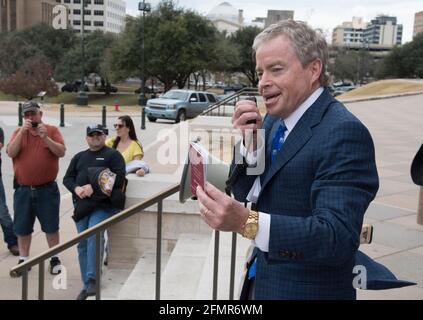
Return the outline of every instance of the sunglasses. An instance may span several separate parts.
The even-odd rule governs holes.
[[[124,127],[126,127],[122,124],[114,124],[114,128],[116,129],[120,129]]]

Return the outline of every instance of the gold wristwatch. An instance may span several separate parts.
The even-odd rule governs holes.
[[[258,231],[258,212],[256,211],[250,210],[247,220],[243,226],[241,235],[246,238],[251,240],[255,239],[256,235]]]

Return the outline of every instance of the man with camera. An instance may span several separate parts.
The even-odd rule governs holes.
[[[59,168],[59,158],[64,156],[66,149],[63,138],[57,127],[42,123],[43,114],[37,102],[29,101],[23,104],[22,110],[24,121],[22,127],[15,130],[7,147],[7,154],[12,158],[14,170],[14,230],[18,238],[19,254],[19,264],[28,259],[29,255],[35,217],[39,220],[42,230],[46,235],[48,246],[53,247],[59,243],[59,223],[60,195],[56,180]],[[53,256],[50,261],[50,273],[54,275],[60,273],[60,261],[57,256]]]

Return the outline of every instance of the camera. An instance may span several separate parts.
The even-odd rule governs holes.
[[[34,121],[31,121],[31,124],[32,128],[37,128],[38,126],[38,122]]]

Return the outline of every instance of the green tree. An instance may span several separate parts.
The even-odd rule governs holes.
[[[384,58],[382,65],[378,73],[379,78],[393,77],[402,78],[409,77],[411,78],[416,77],[423,78],[423,33],[420,33],[410,42],[400,47],[396,47],[391,51],[389,55]]]
[[[259,80],[255,68],[255,63],[253,55],[252,47],[255,37],[262,31],[260,28],[253,26],[249,26],[240,29],[235,32],[230,38],[232,43],[238,48],[239,56],[239,63],[237,63],[232,67],[232,71],[236,72],[240,72],[244,74],[248,79],[253,87],[257,86]]]
[[[211,61],[214,54],[213,45],[215,41],[216,30],[209,21],[194,12],[177,8],[173,1],[162,1],[152,12],[145,17],[144,43],[145,53],[145,71],[146,78],[155,77],[163,83],[166,91],[176,84],[179,88],[184,86],[190,74],[207,69],[207,62]],[[142,30],[142,17],[127,19],[126,28],[118,42],[117,48],[112,49],[114,72],[119,77],[138,76],[142,74],[141,54]]]
[[[116,42],[116,38],[113,34],[105,33],[99,30],[97,30],[84,36],[84,60],[82,60],[82,50],[80,42],[66,52],[63,56],[60,63],[56,67],[55,74],[55,78],[60,81],[71,81],[81,78],[82,72],[86,76],[91,73],[95,73],[100,74],[101,70],[101,65],[105,57],[106,50],[114,46]]]
[[[3,77],[13,74],[21,67],[26,60],[32,57],[39,57],[43,56],[49,61],[49,65],[54,69],[66,51],[74,46],[76,37],[71,30],[57,30],[45,24],[40,24],[20,30],[3,34],[0,38],[0,75]]]
[[[218,75],[223,73],[228,73],[232,70],[239,66],[240,60],[240,55],[239,48],[233,44],[225,32],[217,32],[210,53],[212,53],[208,61],[206,61],[205,69],[209,71]],[[205,79],[203,79],[203,84],[205,87]]]
[[[406,73],[403,64],[404,57],[403,54],[403,50],[399,47],[394,47],[392,51],[383,59],[377,71],[376,76],[379,79],[389,78],[396,77],[405,77]]]
[[[79,43],[78,39],[72,29],[55,29],[51,26],[43,23],[16,31],[16,36],[22,39],[27,43],[32,45],[43,55],[47,58],[51,67],[55,69],[57,64],[61,61],[64,53]]]
[[[20,37],[17,36],[16,33],[9,33],[0,38],[0,78],[8,77],[16,72],[26,61],[32,57],[36,56],[40,56],[40,52],[37,48]]]
[[[367,50],[362,50],[357,51],[345,50],[339,50],[334,63],[330,65],[330,71],[335,77],[335,79],[342,80],[348,80],[353,81],[356,83],[363,83],[366,78],[373,77],[375,70],[375,66],[374,59]]]

